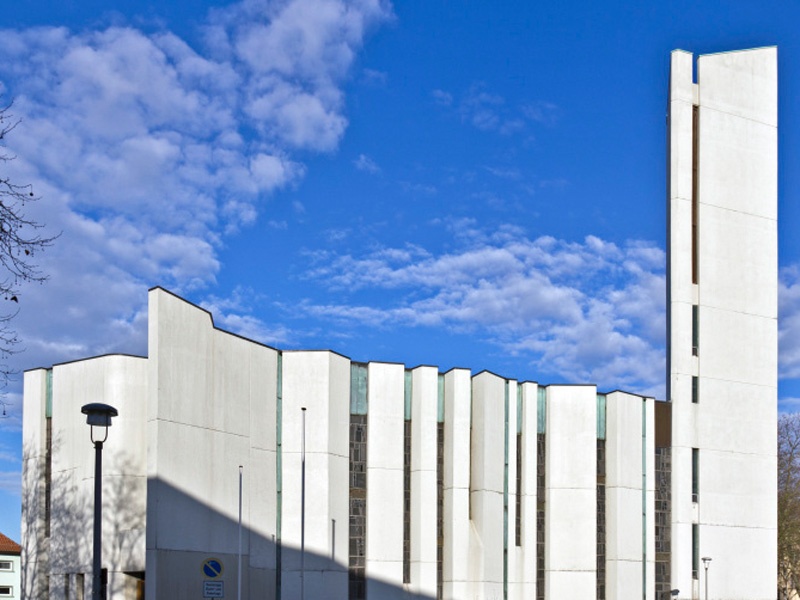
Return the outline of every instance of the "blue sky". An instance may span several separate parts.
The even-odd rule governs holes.
[[[342,0],[247,0],[231,3],[185,0],[179,3],[19,0],[0,23],[0,92],[22,122],[6,142],[17,158],[7,170],[16,182],[32,183],[41,199],[30,212],[61,238],[37,260],[51,277],[47,284],[22,287],[16,325],[26,349],[11,364],[21,370],[108,352],[146,353],[146,289],[159,284],[211,310],[218,326],[281,348],[331,348],[351,358],[491,370],[522,381],[597,383],[601,390],[622,389],[664,397],[666,96],[670,50],[681,48],[698,54],[770,45],[779,47],[780,99],[780,409],[793,411],[800,397],[800,260],[797,156],[800,72],[799,7],[793,2],[552,3]],[[19,540],[21,392],[18,382],[7,391],[9,419],[0,421],[0,531]]]

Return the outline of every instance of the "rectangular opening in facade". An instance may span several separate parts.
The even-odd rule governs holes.
[[[367,475],[367,415],[350,415],[350,472],[349,505],[349,577],[348,596],[350,600],[366,600],[366,580],[365,576],[366,558],[366,512],[367,508],[366,497]]]
[[[519,548],[522,544],[522,495],[521,491],[522,487],[522,434],[517,432],[516,441],[516,487],[515,510],[515,545]]]
[[[692,578],[697,580],[699,575],[699,526],[696,524],[692,524]]]
[[[46,425],[46,447],[45,452],[44,481],[44,536],[49,539],[51,532],[51,513],[52,491],[52,416],[45,419]]]
[[[545,502],[545,474],[546,442],[544,432],[537,434],[537,502],[536,533],[537,539],[536,562],[536,596],[537,600],[545,600],[545,511],[546,507]]]
[[[437,477],[437,600],[443,599],[443,561],[444,533],[443,520],[444,480],[444,422],[437,422],[437,465],[436,469]]]
[[[698,152],[699,148],[698,139],[699,109],[698,105],[693,107],[692,130],[692,171],[691,226],[691,271],[692,283],[697,285],[699,275],[698,270],[698,169],[699,159]]]
[[[656,598],[666,597],[672,588],[671,573],[671,414],[672,404],[668,402],[662,402],[656,401],[654,405],[655,427],[655,511],[654,515],[655,539],[655,568]]]
[[[596,500],[596,600],[605,600],[606,596],[606,497],[605,493],[606,487],[606,443],[604,439],[597,439],[597,447]]]
[[[692,305],[692,356],[698,356],[699,328],[699,307],[696,305]]]
[[[367,483],[368,423],[367,411],[368,373],[366,364],[351,363],[350,433],[349,448],[350,457],[349,506],[349,549],[348,572],[348,599],[353,600],[367,600],[366,582],[366,545]]]
[[[411,420],[407,418],[404,422],[404,489],[403,512],[403,583],[410,583],[411,579],[411,562],[410,558],[411,554],[410,550],[411,546],[411,476]]]
[[[692,502],[698,502],[699,494],[699,450],[696,448],[692,448]]]
[[[692,403],[698,403],[699,393],[699,380],[697,376],[692,376],[692,380],[691,385],[692,383],[691,395]]]

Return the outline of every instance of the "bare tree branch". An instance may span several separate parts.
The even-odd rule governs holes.
[[[48,279],[33,260],[37,253],[50,246],[58,236],[47,237],[40,234],[43,225],[26,216],[26,205],[37,200],[32,185],[15,183],[5,172],[7,165],[16,157],[6,152],[6,138],[21,122],[10,112],[12,104],[0,108],[0,299],[18,305],[21,297],[19,285],[24,282],[42,282]],[[10,326],[10,322],[18,312],[18,307],[4,311],[0,310],[0,360],[6,359],[19,351],[19,339],[15,330]],[[5,385],[12,373],[3,362],[0,366],[0,386]]]

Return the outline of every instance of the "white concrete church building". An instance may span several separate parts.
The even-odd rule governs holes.
[[[544,385],[485,372],[372,362],[360,364],[332,351],[281,351],[215,328],[211,314],[158,287],[149,292],[149,356],[99,356],[24,373],[23,585],[26,598],[81,599],[91,597],[94,455],[81,405],[100,401],[118,408],[104,451],[103,564],[108,598],[174,600],[209,598],[281,599],[357,599],[648,600],[705,598],[716,600],[764,600],[776,598],[777,240],[777,50],[767,48],[702,56],[696,62],[689,52],[673,52],[669,97],[668,397],[665,402],[624,392],[599,393],[595,385]],[[302,455],[305,459],[305,509],[302,500]],[[702,558],[712,558],[707,580]]]

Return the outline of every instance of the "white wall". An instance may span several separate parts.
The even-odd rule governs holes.
[[[692,56],[684,52],[673,53],[670,107],[670,371],[670,398],[673,404],[672,584],[684,593],[704,587],[702,564],[699,579],[692,581],[692,524],[699,525],[700,555],[712,557],[709,598],[738,598],[758,600],[774,597],[776,586],[776,520],[777,316],[777,53],[775,47],[702,56],[697,60],[697,84],[692,84]],[[692,105],[699,106],[698,145],[698,284],[691,283]],[[691,505],[692,448],[699,448],[699,503]],[[699,356],[691,356],[691,304],[699,306]],[[691,403],[691,376],[699,377],[699,403]]]
[[[560,386],[552,385],[547,387],[546,434],[546,501],[545,524],[546,531],[545,598],[594,598],[596,588],[596,471],[597,409],[596,388],[592,386]]]
[[[10,586],[12,591],[11,595],[3,598],[6,600],[19,600],[22,598],[21,585],[21,566],[20,555],[0,554],[0,561],[9,561],[13,564],[10,570],[0,570],[0,586]]]

